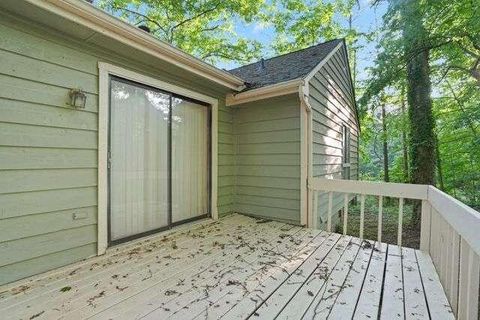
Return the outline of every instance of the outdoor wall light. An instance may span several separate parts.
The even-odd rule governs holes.
[[[86,104],[86,94],[80,89],[71,89],[69,93],[70,101],[69,105],[73,107],[78,108],[84,109]]]

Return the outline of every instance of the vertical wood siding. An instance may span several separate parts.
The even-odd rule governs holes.
[[[236,108],[234,112],[235,164],[235,210],[238,212],[257,216],[277,219],[295,223],[300,223],[300,103],[297,95],[292,95],[259,101]]]
[[[348,72],[345,48],[341,47],[315,75],[309,82],[310,100],[313,110],[313,177],[342,179],[342,126],[346,125],[350,131],[350,179],[358,180],[358,147],[359,127],[356,119],[354,98],[351,81]],[[324,194],[318,198],[319,212],[323,225],[326,221],[328,196]],[[333,214],[343,207],[343,194],[335,194],[333,200]]]
[[[196,87],[187,75],[174,75],[162,72],[163,65],[155,69],[151,65],[158,65],[158,61],[148,61],[144,64],[111,52],[104,51],[71,39],[65,40],[62,35],[2,13],[0,17],[0,122],[0,284],[9,282],[71,263],[96,254],[97,228],[97,189],[98,61],[109,62],[169,82],[216,97],[220,98],[219,189],[219,210],[221,214],[232,211],[233,163],[232,114],[224,105],[225,89],[217,88]],[[69,88],[81,88],[87,92],[87,104],[85,109],[73,109],[67,106]]]

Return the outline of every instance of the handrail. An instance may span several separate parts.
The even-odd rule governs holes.
[[[393,197],[423,200],[427,200],[429,186],[427,185],[396,183],[372,182],[368,181],[348,180],[327,179],[321,178],[314,178],[309,181],[309,185],[310,189],[336,192],[347,193]]]
[[[432,186],[429,186],[428,195],[428,200],[431,206],[435,208],[442,216],[469,245],[480,256],[480,213],[467,205],[436,188]]]
[[[332,216],[338,211],[343,209],[343,233],[346,234],[348,225],[348,204],[355,195],[360,197],[360,222],[359,237],[363,238],[365,211],[365,196],[378,196],[378,230],[377,241],[381,242],[382,230],[383,197],[398,198],[398,234],[397,245],[402,246],[402,232],[404,199],[413,199],[422,201],[421,213],[420,250],[429,254],[436,269],[455,316],[459,319],[478,319],[479,288],[480,282],[480,213],[454,198],[432,186],[424,185],[346,180],[340,180],[317,178],[309,179],[309,188],[313,193],[313,204],[311,220],[313,228],[318,220],[319,192],[328,193],[327,212],[327,232],[332,230]],[[334,195],[338,193],[343,195],[334,206]]]

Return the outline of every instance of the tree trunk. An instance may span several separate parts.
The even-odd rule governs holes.
[[[403,121],[402,130],[402,138],[403,160],[403,164],[404,182],[407,183],[410,181],[409,175],[408,154],[407,127],[406,129],[407,125],[406,121]],[[401,106],[402,116],[404,120],[406,118],[405,101],[405,88],[406,87],[402,86],[401,95]]]
[[[432,109],[430,72],[429,65],[429,52],[426,31],[422,22],[422,15],[418,0],[406,0],[402,2],[401,10],[403,25],[403,32],[405,44],[405,57],[407,65],[407,95],[409,107],[410,137],[411,141],[410,150],[410,154],[411,182],[417,184],[424,184],[435,185],[435,170],[436,172],[434,121]],[[412,227],[420,227],[420,204],[414,205],[414,213],[412,219]]]
[[[470,70],[470,75],[477,81],[477,85],[480,86],[480,69],[479,69],[474,68]]]
[[[381,105],[382,117],[382,123],[383,133],[382,137],[383,145],[383,155],[384,175],[384,179],[385,183],[390,181],[389,176],[389,163],[388,146],[388,142],[387,140],[388,138],[386,120],[386,114],[385,105],[383,104]]]

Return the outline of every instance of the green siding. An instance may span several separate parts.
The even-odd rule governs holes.
[[[234,165],[234,148],[233,125],[233,112],[231,108],[227,108],[223,103],[219,109],[218,117],[219,121],[219,129],[218,140],[219,144],[218,159],[218,209],[219,216],[223,216],[233,211],[234,193],[234,186],[235,182],[234,177],[235,172]]]
[[[235,157],[235,211],[260,217],[271,218],[300,224],[300,103],[297,95],[289,95],[250,103],[235,108],[234,115]]]
[[[0,136],[0,284],[12,281],[68,264],[96,254],[97,218],[98,61],[110,63],[215,97],[219,98],[218,149],[218,209],[220,215],[237,212],[295,223],[300,223],[300,102],[296,94],[258,101],[233,108],[224,106],[226,89],[120,44],[96,35],[85,42],[2,12],[0,18]],[[310,82],[310,100],[314,108],[313,139],[314,176],[340,177],[341,167],[341,125],[345,123],[350,126],[352,134],[352,178],[358,177],[358,127],[353,109],[353,96],[346,68],[345,52],[335,54]],[[80,87],[88,93],[86,109],[74,110],[67,105],[68,89]],[[67,25],[61,27],[71,33],[76,31]],[[98,47],[108,43],[111,51]],[[335,197],[335,203],[341,206],[341,198]],[[325,204],[323,197],[319,203]]]
[[[107,62],[219,98],[219,189],[219,214],[231,212],[233,208],[234,161],[232,110],[225,107],[224,98],[227,90],[207,81],[202,84],[185,72],[174,73],[174,67],[140,54],[121,55],[63,35],[29,21],[24,21],[3,11],[0,16],[0,137],[0,284],[9,282],[71,263],[96,254],[97,228],[97,171],[98,107],[98,61]],[[68,90],[72,88],[81,88],[87,92],[87,104],[85,109],[75,110],[67,105]]]
[[[352,86],[347,71],[347,64],[345,47],[341,47],[314,76],[309,83],[310,95],[310,102],[312,106],[313,122],[313,176],[331,178],[342,179],[342,125],[348,126],[351,133],[350,149],[351,165],[351,179],[358,179],[358,143],[359,129],[356,117]],[[318,209],[321,225],[326,223],[328,199],[327,194],[321,194],[318,201],[319,205]],[[334,213],[342,208],[344,199],[342,194],[334,194],[333,205]]]

